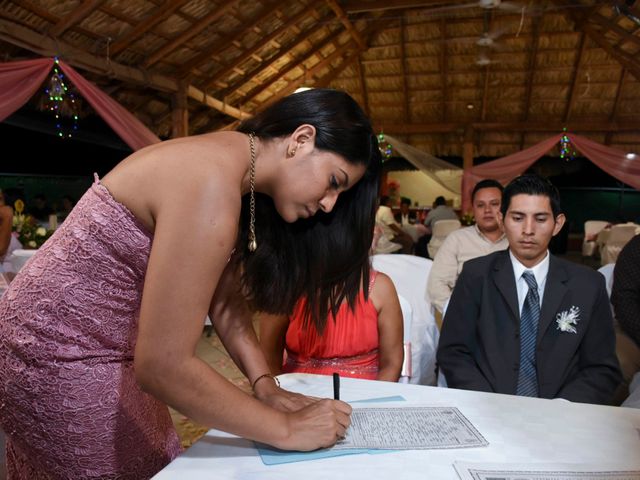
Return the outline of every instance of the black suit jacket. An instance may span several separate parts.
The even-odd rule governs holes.
[[[615,338],[610,307],[603,276],[592,269],[556,258],[552,254],[544,292],[537,338],[536,357],[539,396],[543,398],[561,397],[573,401],[589,403],[608,403],[621,379],[619,366],[615,352]],[[457,281],[444,320],[436,359],[450,387],[509,394],[516,392],[520,358],[519,324],[520,318],[514,273],[508,250],[467,261]],[[575,334],[559,330],[556,320],[560,312],[568,311],[573,305],[580,310]]]

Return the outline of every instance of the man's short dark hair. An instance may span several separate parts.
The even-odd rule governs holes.
[[[549,198],[554,218],[563,213],[560,204],[560,196],[558,190],[549,180],[536,174],[526,174],[515,178],[504,188],[501,209],[502,215],[505,216],[509,206],[512,197],[520,194],[545,196]]]
[[[438,196],[435,200],[435,206],[446,205],[446,201],[444,197],[442,196]]]
[[[390,196],[386,195],[382,195],[381,197],[380,195],[380,200],[379,204],[385,206],[389,206],[387,205],[390,199]]]
[[[404,204],[410,206],[411,204],[411,199],[407,197],[401,197],[401,199],[400,204],[402,205]]]
[[[491,179],[486,179],[478,182],[473,189],[471,201],[473,202],[476,194],[479,190],[487,188],[495,188],[499,189],[502,195],[504,188],[497,180]]]

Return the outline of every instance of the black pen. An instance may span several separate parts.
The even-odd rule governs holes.
[[[338,373],[334,372],[333,375],[333,385],[334,399],[336,400],[340,400],[340,377]]]

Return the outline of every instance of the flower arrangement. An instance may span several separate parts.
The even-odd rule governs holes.
[[[461,216],[460,220],[462,225],[467,226],[474,225],[475,223],[475,219],[472,213],[470,212],[466,212]]]
[[[49,230],[39,225],[33,216],[24,214],[24,202],[18,198],[14,205],[14,213],[12,225],[12,230],[17,233],[17,237],[24,249],[37,249],[53,234],[53,230]]]

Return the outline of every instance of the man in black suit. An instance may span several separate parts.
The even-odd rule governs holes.
[[[463,389],[548,398],[562,398],[572,401],[603,404],[608,403],[622,378],[615,352],[615,338],[611,313],[603,275],[586,267],[556,258],[548,252],[549,241],[562,229],[566,217],[561,213],[558,190],[546,180],[536,175],[524,175],[515,179],[505,188],[499,218],[509,242],[509,249],[467,261],[458,279],[445,316],[437,355],[437,361],[450,387]]]

